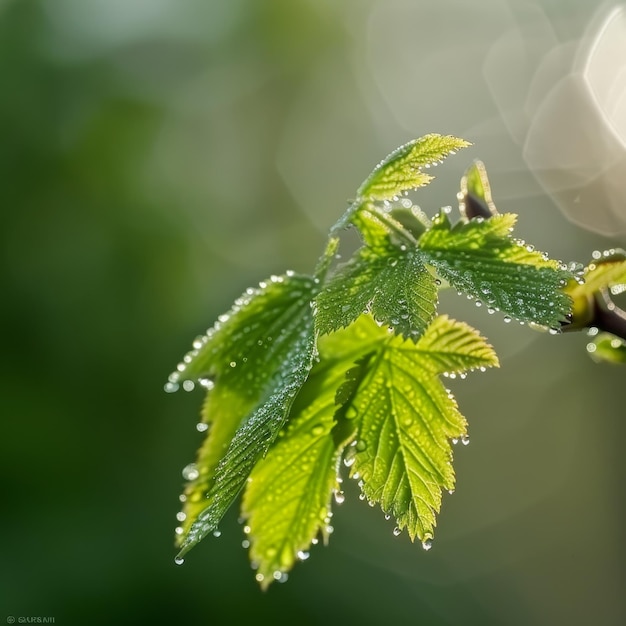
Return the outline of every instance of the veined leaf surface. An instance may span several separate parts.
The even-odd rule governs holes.
[[[203,418],[209,429],[185,491],[183,531],[177,538],[182,554],[214,529],[242,487],[255,462],[264,454],[282,426],[294,398],[309,372],[314,351],[313,320],[310,304],[316,285],[310,277],[289,275],[274,278],[260,286],[259,290],[249,290],[204,338],[199,338],[179,369],[179,380],[197,382],[210,387],[203,411]]]
[[[457,289],[473,296],[489,309],[498,310],[511,317],[557,329],[566,320],[571,311],[571,300],[561,289],[572,276],[570,272],[560,268],[559,263],[510,236],[516,220],[515,214],[499,214],[485,220],[478,218],[452,226],[446,214],[442,211],[433,221],[433,226],[419,239],[419,245],[427,260],[444,279]]]

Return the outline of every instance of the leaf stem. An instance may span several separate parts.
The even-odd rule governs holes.
[[[366,211],[371,216],[376,218],[386,226],[395,234],[406,243],[412,247],[417,246],[417,241],[409,231],[401,224],[386,213],[377,209],[375,205],[368,203],[362,205],[360,209],[362,211]]]
[[[596,327],[600,330],[607,332],[626,340],[626,313],[613,302],[607,289],[602,289],[597,292],[594,298],[593,317],[590,325]]]

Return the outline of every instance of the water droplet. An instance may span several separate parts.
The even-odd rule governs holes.
[[[468,445],[470,442],[469,436],[467,435],[463,435],[461,438],[461,443],[464,445]]]
[[[231,361],[229,364],[231,368],[235,368],[237,364],[236,361]]]
[[[301,550],[297,552],[297,558],[302,561],[309,559],[310,553],[306,551]]]
[[[211,379],[204,377],[198,380],[199,384],[204,388],[208,390],[209,390],[213,389],[214,385],[214,383]]]
[[[273,578],[279,583],[285,583],[288,579],[288,575],[286,572],[278,571],[278,570],[273,573]]]
[[[422,541],[422,545],[423,549],[427,551],[431,549],[432,547],[432,539],[428,538]]]
[[[174,560],[175,564],[178,565],[182,565],[184,562],[184,558],[182,557],[177,556]]]
[[[595,343],[588,343],[586,347],[587,352],[592,353],[593,353],[596,351],[597,347]]]
[[[201,422],[200,422],[196,424],[196,430],[199,432],[205,432],[208,430],[209,426],[208,424]]]
[[[358,500],[364,501],[366,497],[364,493],[360,493],[358,497],[360,499]]]
[[[487,310],[488,314],[492,315],[493,314],[495,313],[495,308],[491,307],[488,307]]]
[[[255,576],[255,580],[260,583],[261,581],[262,583],[265,577],[262,573],[257,573]]]
[[[318,437],[324,434],[325,430],[324,426],[320,424],[316,424],[311,430],[311,434],[315,437]]]
[[[243,539],[245,540],[242,540],[241,544],[244,549],[248,549],[250,546],[250,541],[247,539]]]
[[[561,333],[559,332],[561,331],[557,328],[549,328],[549,334],[554,335]]]
[[[337,504],[342,504],[345,500],[345,493],[342,491],[335,491],[334,494],[334,498]]]
[[[246,535],[250,534],[251,530],[251,527],[248,525],[247,525],[243,527],[243,531]]]
[[[184,390],[184,391],[188,392],[192,391],[195,387],[195,383],[191,380],[185,380],[182,385]]]
[[[363,452],[365,449],[366,451],[367,446],[366,442],[363,440],[359,440],[356,445],[356,450],[359,452]]]
[[[179,526],[175,528],[175,534],[180,535],[182,535],[184,531],[182,527]]]
[[[179,390],[179,386],[177,383],[171,382],[168,381],[164,386],[164,391],[167,393],[173,393]]]
[[[186,517],[186,515],[185,513],[181,511],[176,514],[176,519],[181,522],[185,521]]]
[[[185,494],[181,494],[180,496],[179,494],[179,500],[181,503],[185,503],[187,499],[187,496]]]
[[[215,529],[212,534],[213,534],[214,538],[215,536],[216,538],[221,536],[221,531],[217,529]]]
[[[191,463],[184,467],[182,471],[182,475],[184,479],[189,481],[197,479],[199,476],[199,471],[197,466],[195,463]]]
[[[506,323],[510,323],[512,319],[510,316],[506,315],[505,315],[503,319],[504,322]]]
[[[402,532],[400,528],[396,526],[392,531],[394,536],[399,536],[401,533]]]

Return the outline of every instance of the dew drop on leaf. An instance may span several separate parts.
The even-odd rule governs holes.
[[[208,424],[201,422],[200,422],[196,424],[196,430],[199,432],[205,432],[208,430],[209,426]]]
[[[392,532],[394,536],[399,536],[401,533],[401,529],[399,527],[395,527]]]
[[[182,475],[184,479],[189,481],[197,479],[199,476],[199,471],[197,466],[195,463],[191,463],[184,467],[182,471]]]
[[[432,539],[424,539],[426,540],[422,541],[422,545],[423,549],[427,551],[431,549],[432,547]]]
[[[178,565],[182,565],[184,562],[184,558],[180,557],[176,557],[174,560],[175,564]]]
[[[315,437],[320,437],[324,432],[324,426],[320,424],[316,424],[311,430],[311,434]]]

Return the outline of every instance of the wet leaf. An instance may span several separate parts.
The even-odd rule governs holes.
[[[390,200],[399,196],[407,191],[415,189],[429,183],[434,177],[421,171],[441,162],[444,158],[462,148],[469,146],[468,142],[455,137],[430,134],[407,143],[390,153],[373,171],[357,191],[357,198],[377,201]]]
[[[360,475],[363,492],[369,501],[379,503],[384,512],[395,517],[399,529],[407,528],[411,539],[429,540],[433,537],[436,515],[440,508],[442,489],[450,490],[454,488],[451,439],[466,436],[466,421],[458,410],[456,402],[439,380],[439,375],[445,372],[463,373],[474,368],[496,366],[498,362],[493,350],[478,333],[464,324],[440,315],[416,344],[395,336],[382,341],[377,351],[360,371],[360,379],[352,382],[353,391],[349,406],[358,425],[355,461],[351,471]]]
[[[423,333],[435,314],[437,303],[437,289],[434,278],[426,268],[417,249],[389,245],[375,249],[368,247],[361,248],[349,262],[339,268],[316,298],[316,327],[320,333],[325,334],[347,326],[365,312],[371,312],[375,320],[387,326],[403,336],[416,339]]]
[[[246,518],[250,542],[250,559],[258,566],[257,579],[264,588],[290,571],[296,562],[306,557],[313,541],[320,533],[325,542],[328,538],[333,492],[340,491],[338,468],[341,452],[354,433],[355,427],[338,429],[335,414],[337,410],[336,393],[353,361],[378,337],[370,337],[361,324],[354,324],[349,329],[324,338],[320,342],[320,361],[315,364],[308,379],[295,400],[287,426],[264,458],[260,460],[252,472],[242,501],[242,515]]]
[[[214,529],[242,487],[255,462],[265,453],[286,419],[291,403],[309,373],[314,350],[313,321],[310,304],[316,286],[312,278],[291,275],[272,279],[256,290],[249,290],[206,336],[195,341],[197,346],[187,357],[188,362],[179,374],[182,381],[211,382],[203,412],[204,422],[211,428],[195,462],[197,471],[185,490],[183,533],[176,538],[182,554]]]
[[[451,286],[474,297],[489,309],[498,310],[512,318],[553,328],[559,328],[560,324],[566,322],[571,310],[571,299],[563,291],[563,287],[572,276],[571,272],[560,268],[560,264],[526,244],[515,239],[510,235],[516,220],[515,214],[500,214],[487,219],[478,218],[452,226],[446,214],[442,211],[433,221],[433,225],[418,241],[424,257]]]
[[[587,346],[587,350],[592,359],[597,362],[602,362],[614,364],[626,364],[626,341],[609,333],[599,333]]]

